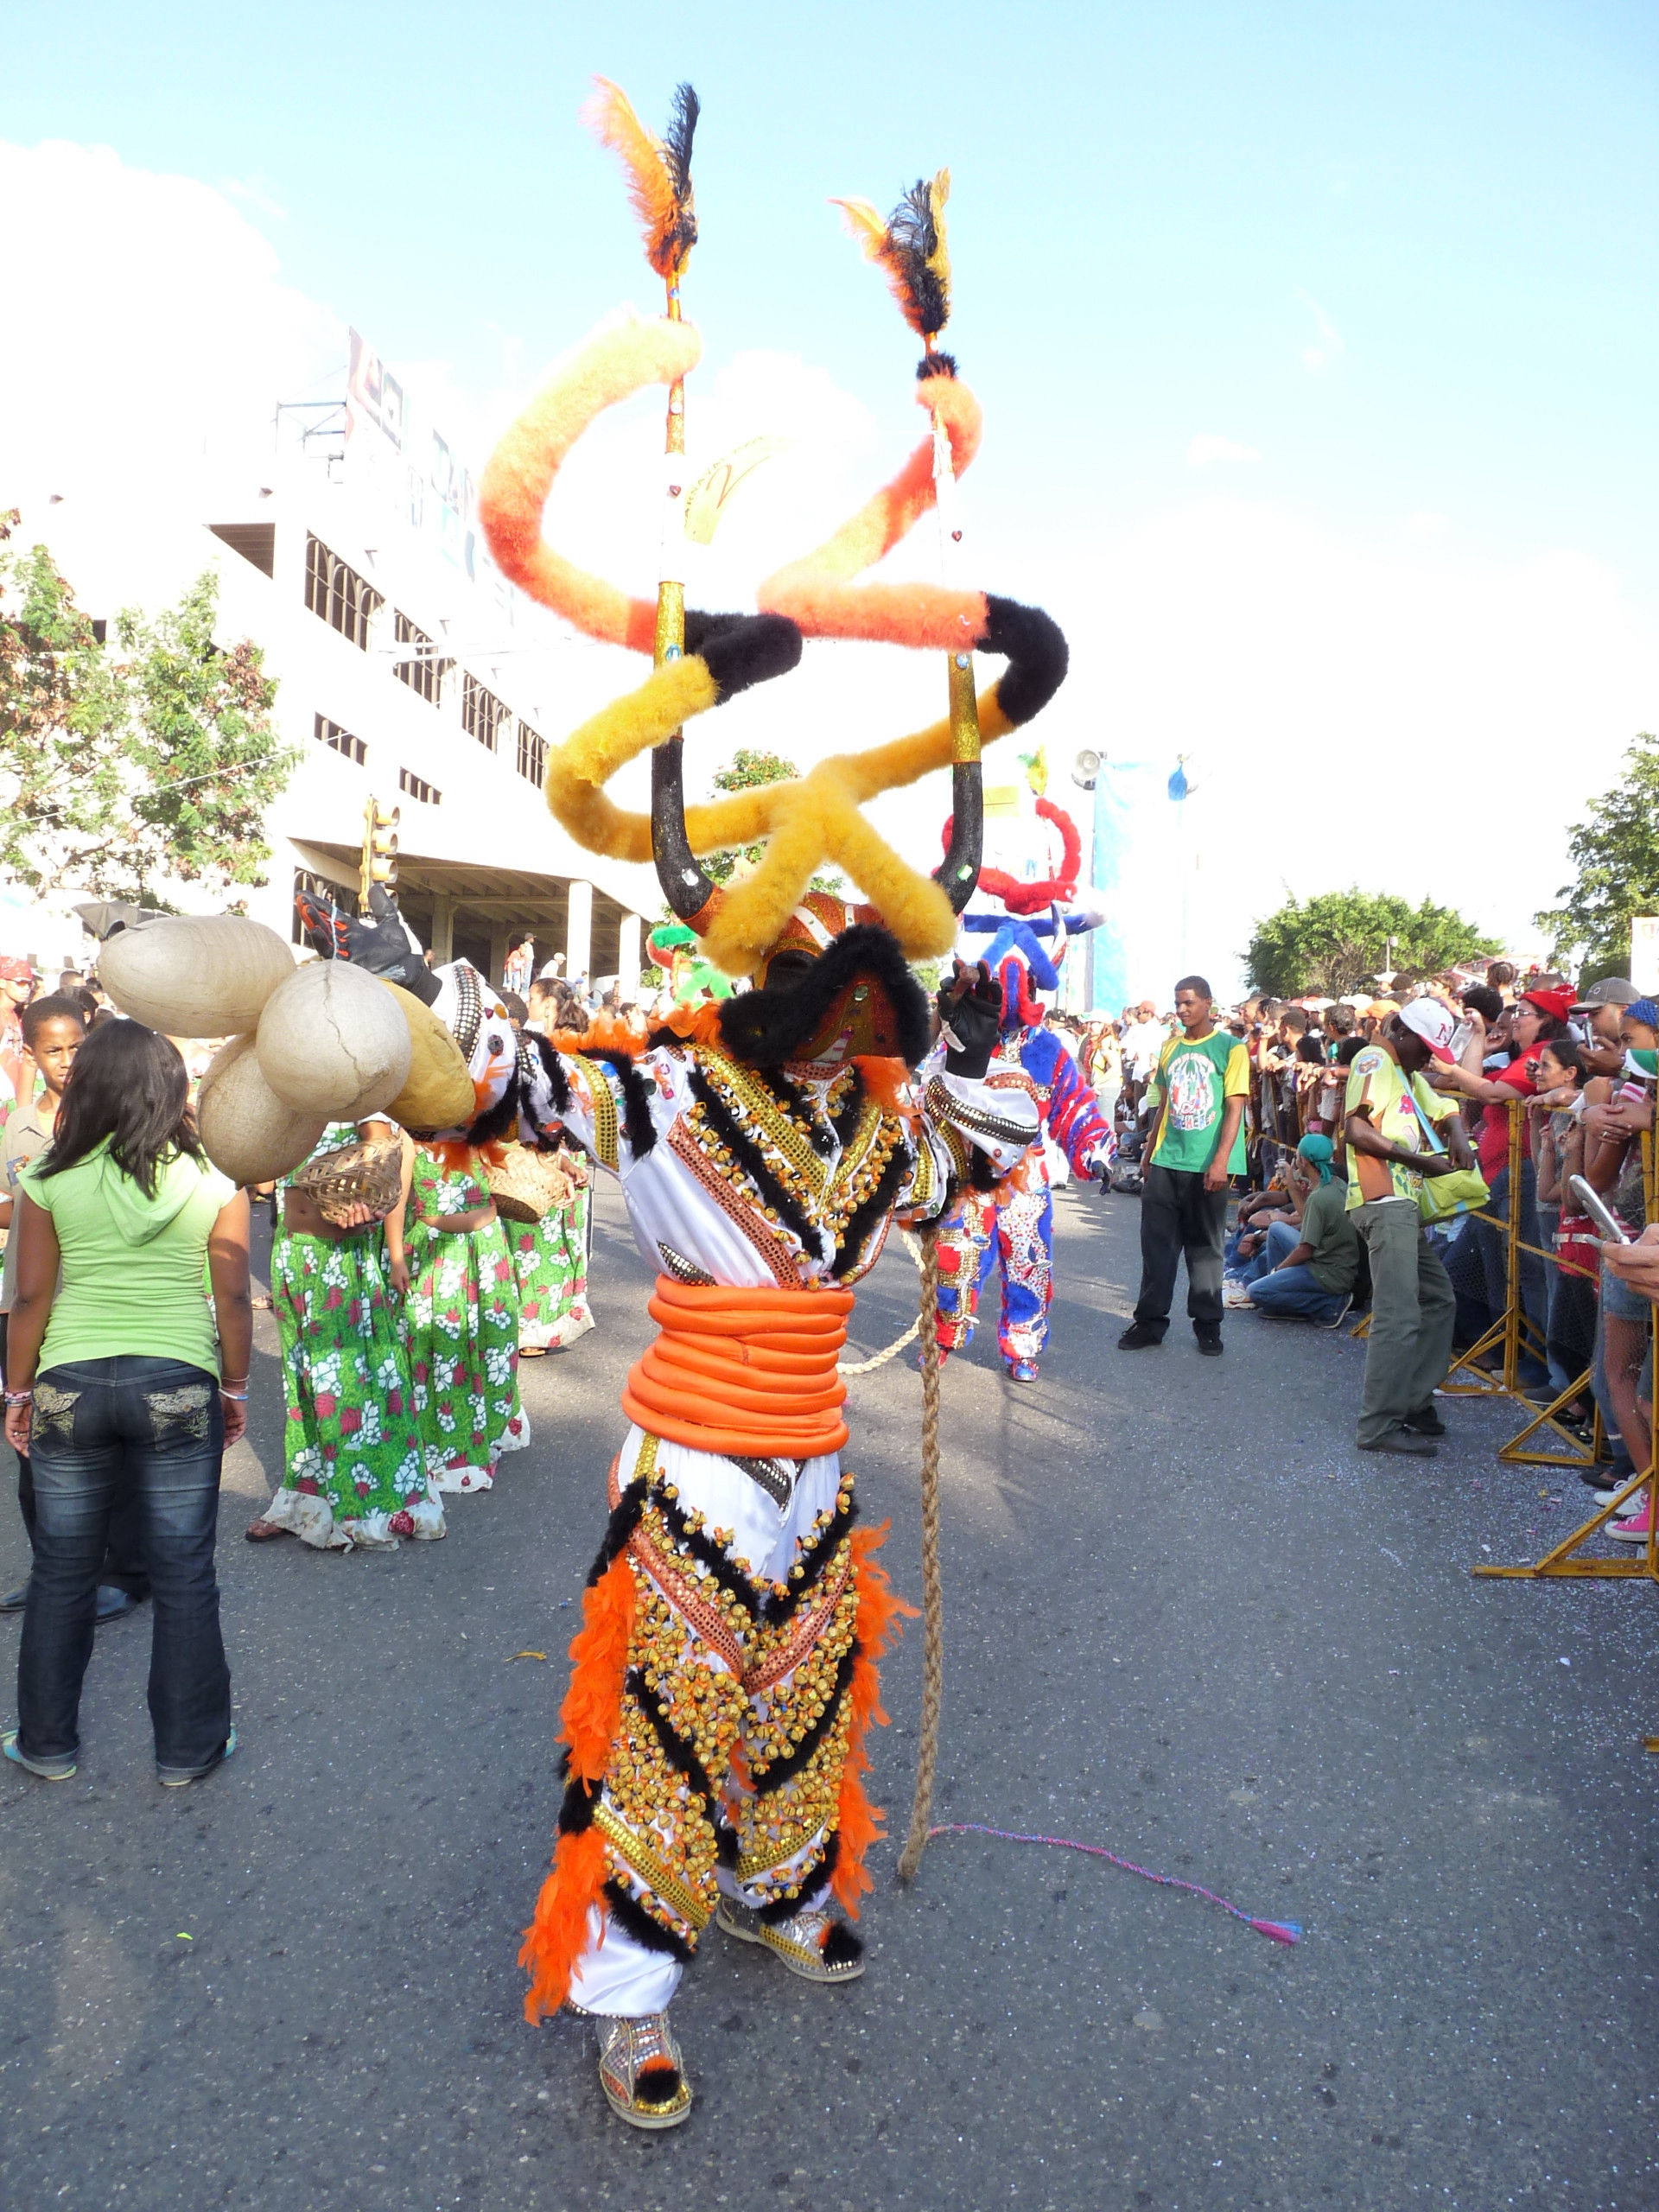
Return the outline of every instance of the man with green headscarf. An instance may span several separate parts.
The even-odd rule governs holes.
[[[1306,1194],[1297,1242],[1249,1286],[1248,1300],[1256,1310],[1280,1318],[1306,1318],[1331,1329],[1338,1325],[1349,1311],[1358,1268],[1358,1236],[1346,1212],[1346,1187],[1332,1176],[1332,1145],[1328,1136],[1312,1133],[1300,1140],[1289,1172]]]

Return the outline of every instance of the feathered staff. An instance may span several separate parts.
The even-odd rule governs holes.
[[[666,137],[660,140],[643,124],[620,87],[601,76],[583,118],[603,143],[619,154],[627,174],[630,200],[643,228],[647,261],[665,283],[667,320],[683,321],[680,278],[698,235],[691,177],[691,149],[701,105],[690,82],[677,86]],[[682,658],[685,642],[683,565],[685,479],[683,381],[677,378],[670,386],[667,408],[664,488],[666,498],[653,650],[655,667]],[[678,823],[683,817],[683,734],[676,730],[652,754],[652,824]]]
[[[938,1551],[940,1357],[938,1341],[938,1228],[933,1223],[924,1231],[920,1327],[923,1375],[923,1449],[921,1478],[925,1630],[924,1689],[917,1779],[908,1832],[898,1864],[901,1879],[914,1879],[927,1840],[939,1733],[943,1665],[943,1605]],[[924,342],[918,379],[955,376],[956,363],[937,346],[950,315],[950,267],[944,212],[950,188],[949,171],[941,169],[932,180],[919,179],[885,222],[871,202],[857,200],[838,201],[868,257],[881,267],[906,321]],[[950,892],[977,879],[982,837],[981,738],[971,649],[957,647],[947,655],[953,807],[949,849],[938,879]],[[963,536],[949,437],[942,416],[934,412],[933,469],[944,578],[952,582],[959,567]],[[958,997],[965,987],[968,970],[958,976]]]
[[[861,199],[836,200],[867,257],[881,268],[907,324],[923,340],[925,353],[917,372],[918,379],[955,376],[956,361],[937,346],[950,312],[950,269],[944,211],[950,192],[950,172],[941,168],[931,180],[919,179],[885,220],[872,203]],[[953,775],[953,818],[960,831],[939,878],[951,889],[968,865],[977,874],[982,817],[978,766],[981,744],[972,652],[959,648],[948,655],[948,682]],[[959,573],[963,537],[950,442],[943,421],[935,414],[933,464],[943,573],[947,582]]]

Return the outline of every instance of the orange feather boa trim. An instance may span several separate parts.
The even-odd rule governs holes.
[[[633,1621],[635,1597],[632,1570],[625,1554],[583,1595],[583,1625],[571,1643],[573,1673],[561,1713],[561,1738],[570,1747],[569,1775],[594,1788],[602,1780],[620,1723],[623,1684]],[[574,1968],[588,1942],[588,1912],[599,1904],[607,1870],[604,1839],[593,1827],[560,1837],[518,1961],[531,1976],[524,2012],[531,2024],[563,2005]]]
[[[880,1702],[879,1662],[902,1630],[902,1618],[918,1618],[918,1609],[899,1598],[874,1555],[887,1541],[890,1523],[854,1530],[850,1539],[859,1597],[856,1655],[850,1688],[851,1716],[838,1805],[840,1848],[831,1891],[850,1918],[859,1917],[858,1898],[874,1886],[864,1864],[868,1847],[883,1836],[884,1808],[872,1806],[861,1779],[872,1764],[865,1740],[871,1726],[887,1726],[889,1717]]]

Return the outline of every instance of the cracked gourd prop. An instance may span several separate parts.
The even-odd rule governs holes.
[[[404,1088],[411,1068],[410,1029],[397,1002],[379,981],[340,961],[319,962],[296,969],[267,1001],[259,1018],[257,1047],[261,1071],[272,1091],[296,1112],[353,1122],[385,1110]]]

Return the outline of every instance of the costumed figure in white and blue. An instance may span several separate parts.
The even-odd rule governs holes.
[[[1052,1216],[1051,1145],[1071,1172],[1085,1177],[1103,1172],[1116,1148],[1110,1126],[1069,1052],[1046,1021],[1038,990],[1056,990],[1059,976],[1039,932],[1065,938],[1066,918],[1056,908],[1035,923],[1005,916],[982,958],[1001,992],[1001,1027],[985,1080],[995,1090],[1022,1092],[1036,1105],[1039,1133],[1021,1158],[1007,1172],[976,1166],[945,1219],[938,1237],[938,1342],[942,1352],[963,1350],[973,1341],[981,1297],[995,1268],[1001,1266],[1002,1282],[998,1343],[1012,1380],[1033,1381],[1046,1344],[1052,1290]]]

